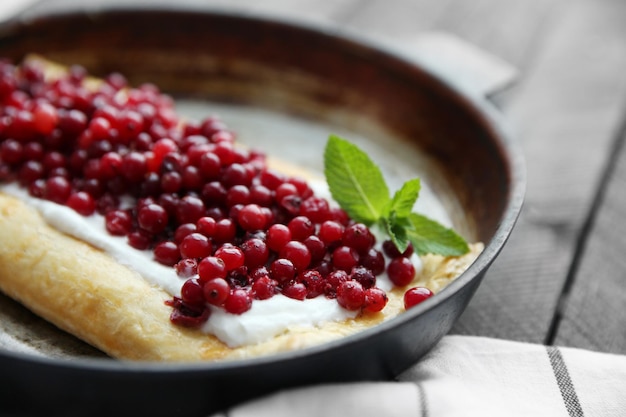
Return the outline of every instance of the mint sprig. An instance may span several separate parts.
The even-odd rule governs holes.
[[[422,215],[412,211],[419,194],[421,186],[419,179],[410,179],[390,198],[389,189],[379,168],[366,153],[355,145],[335,135],[330,135],[324,153],[324,172],[332,197],[350,217],[369,226],[377,224],[385,230],[400,252],[404,252],[411,241],[417,254],[433,253],[448,256],[458,256],[467,253],[469,249],[467,242],[453,230],[442,225]]]

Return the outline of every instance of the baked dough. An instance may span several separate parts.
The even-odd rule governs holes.
[[[166,361],[224,360],[253,357],[302,348],[338,339],[365,329],[396,316],[403,311],[403,295],[406,288],[416,285],[427,286],[436,293],[466,269],[484,248],[480,243],[472,244],[470,252],[462,257],[448,258],[432,255],[421,257],[424,264],[423,272],[409,286],[388,291],[389,302],[381,313],[363,313],[355,318],[340,322],[328,322],[317,327],[295,326],[267,341],[252,345],[230,348],[215,337],[196,330],[171,324],[169,317],[172,309],[164,303],[172,297],[161,289],[151,285],[137,273],[119,263],[102,251],[50,227],[36,210],[20,200],[0,192],[0,290],[50,322],[114,357],[127,360]]]

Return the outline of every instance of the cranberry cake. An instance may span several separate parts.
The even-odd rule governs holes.
[[[416,255],[411,246],[402,254],[378,232],[350,219],[322,190],[319,180],[284,163],[266,158],[264,153],[237,145],[234,133],[215,117],[193,122],[177,116],[172,99],[150,83],[131,88],[122,75],[114,73],[103,79],[90,78],[82,66],[62,67],[32,56],[20,64],[0,62],[0,290],[49,321],[116,358],[135,360],[216,360],[249,357],[306,347],[349,335],[401,314],[405,309],[431,296],[465,270],[483,248],[481,243],[470,244],[470,252],[462,256]]]

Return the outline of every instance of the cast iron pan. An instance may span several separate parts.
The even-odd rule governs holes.
[[[356,335],[308,349],[261,358],[221,363],[125,363],[102,356],[40,356],[0,349],[0,412],[6,415],[102,415],[199,416],[281,388],[314,383],[390,379],[417,361],[447,333],[468,303],[486,271],[508,238],[521,206],[524,176],[519,150],[511,143],[496,113],[484,99],[467,96],[411,60],[370,43],[354,35],[340,34],[326,29],[257,17],[195,10],[133,9],[125,8],[86,13],[71,11],[5,23],[0,32],[0,55],[18,61],[26,54],[35,52],[66,64],[80,63],[97,75],[119,70],[133,83],[152,82],[176,97],[267,109],[306,121],[320,121],[372,139],[384,148],[398,143],[419,150],[437,170],[425,172],[431,183],[453,191],[454,199],[463,214],[463,233],[471,240],[482,240],[487,247],[470,269],[442,292],[397,318]]]

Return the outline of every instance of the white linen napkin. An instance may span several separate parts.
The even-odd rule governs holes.
[[[313,386],[282,391],[232,408],[213,417],[280,417],[284,416],[347,417],[381,416],[388,417],[495,417],[540,416],[561,417],[626,416],[626,356],[594,352],[573,348],[555,347],[470,336],[447,336],[417,364],[401,375],[396,382],[370,382]]]

